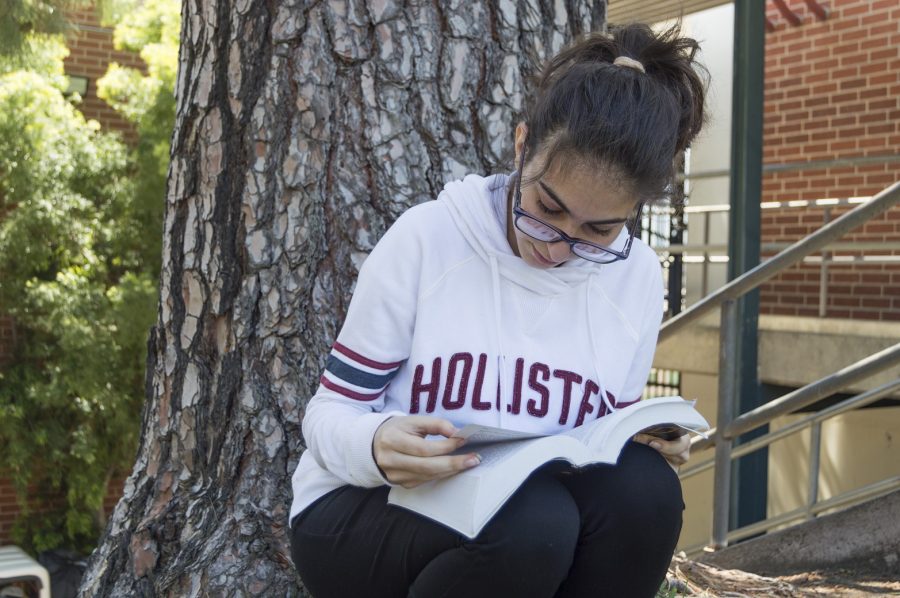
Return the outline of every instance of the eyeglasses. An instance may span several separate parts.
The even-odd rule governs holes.
[[[629,228],[629,234],[622,248],[618,249],[575,238],[571,238],[558,228],[540,219],[521,208],[521,181],[524,164],[524,150],[519,165],[517,177],[513,209],[515,226],[523,233],[539,241],[551,243],[562,241],[568,243],[572,252],[579,257],[596,263],[609,263],[626,259],[629,255],[643,207],[643,202],[639,202]]]

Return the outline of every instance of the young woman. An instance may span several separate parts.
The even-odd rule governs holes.
[[[687,459],[688,437],[669,442],[642,436],[626,446],[616,467],[541,468],[527,480],[473,541],[418,515],[386,504],[389,485],[415,486],[480,464],[476,452],[452,455],[462,444],[451,437],[458,426],[475,423],[553,434],[637,402],[648,377],[663,310],[662,271],[655,253],[634,236],[642,205],[671,194],[676,156],[698,132],[703,120],[704,85],[692,66],[698,46],[675,28],[659,34],[637,23],[585,38],[553,57],[539,77],[533,102],[515,132],[516,172],[511,175],[474,176],[448,184],[437,200],[409,209],[387,232],[363,265],[348,313],[302,425],[307,446],[293,478],[294,499],[291,514],[292,557],[306,586],[315,596],[514,597],[653,596],[664,576],[681,528],[682,496],[674,467]]]

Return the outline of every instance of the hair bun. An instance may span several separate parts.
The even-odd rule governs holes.
[[[534,99],[528,102],[525,115],[529,131],[526,148],[530,156],[542,155],[544,169],[556,161],[563,167],[581,163],[593,168],[610,167],[643,198],[654,199],[672,195],[675,191],[675,158],[695,137],[703,125],[705,88],[701,75],[705,70],[693,60],[700,47],[696,40],[681,35],[679,25],[657,32],[645,24],[634,23],[622,26],[611,26],[607,33],[591,33],[574,42],[548,61],[537,78]]]

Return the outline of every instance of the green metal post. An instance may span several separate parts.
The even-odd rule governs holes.
[[[760,207],[761,199],[765,25],[765,0],[735,0],[732,141],[731,159],[729,253],[729,281],[760,264]],[[757,366],[759,295],[755,290],[738,301],[736,318],[738,322],[732,354],[737,361],[736,379],[732,385],[738,395],[719,399],[730,400],[735,416],[755,408],[762,404]],[[732,468],[732,474],[729,522],[731,528],[748,524],[766,516],[767,451],[760,451],[735,461]],[[762,429],[753,434],[740,438],[738,444],[766,431]]]

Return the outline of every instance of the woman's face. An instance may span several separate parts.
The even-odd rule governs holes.
[[[533,216],[561,230],[570,237],[606,246],[612,245],[635,208],[637,201],[629,185],[621,185],[608,169],[592,170],[578,164],[563,169],[553,166],[538,179],[534,178],[543,162],[539,155],[525,165],[521,189],[521,208]],[[562,240],[550,243],[537,240],[519,230],[509,217],[507,235],[513,251],[531,266],[543,269],[555,267],[573,259],[582,259],[571,252],[569,244]]]

